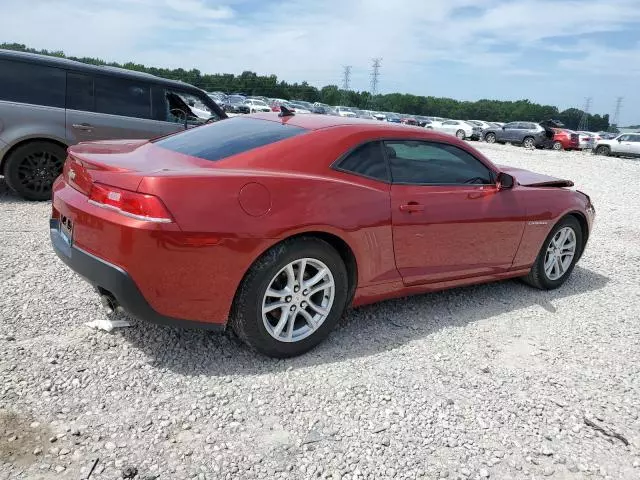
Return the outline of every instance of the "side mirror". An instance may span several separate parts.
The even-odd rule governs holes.
[[[620,143],[621,142],[621,138],[619,138],[616,140]]]
[[[501,127],[503,131],[504,130],[507,128],[504,126]]]
[[[513,188],[515,181],[514,177],[508,174],[502,172],[498,174],[497,180],[497,184],[498,190],[505,190]]]

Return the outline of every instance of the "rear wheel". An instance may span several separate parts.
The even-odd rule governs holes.
[[[66,156],[66,150],[59,145],[48,141],[33,141],[18,147],[7,158],[4,170],[5,180],[10,188],[25,199],[42,201],[50,199],[53,182],[61,174]]]
[[[548,290],[557,288],[567,280],[574,268],[575,264],[582,254],[582,231],[579,222],[573,216],[566,216],[558,222],[546,239],[530,272],[523,280],[536,288]]]
[[[345,265],[336,250],[324,241],[313,238],[299,238],[277,245],[263,255],[251,268],[242,283],[234,301],[231,323],[233,330],[247,345],[268,356],[280,358],[292,357],[306,352],[318,345],[328,335],[342,315],[347,301],[348,289],[348,278]]]
[[[525,148],[529,148],[531,149],[535,147],[535,141],[533,137],[525,137],[523,141],[523,145]]]
[[[458,130],[456,133],[456,137],[461,140],[464,140],[466,137],[464,130]]]
[[[559,141],[555,141],[552,146],[553,150],[559,151],[563,150],[563,147],[561,142]]]
[[[485,141],[488,143],[492,144],[496,142],[496,137],[495,133],[487,133],[485,136]]]
[[[610,147],[603,145],[597,147],[596,152],[597,155],[605,156],[609,156],[611,152]]]

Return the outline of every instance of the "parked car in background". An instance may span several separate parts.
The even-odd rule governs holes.
[[[207,94],[218,106],[222,107],[226,99],[227,95],[222,92],[210,92]]]
[[[497,166],[478,151],[452,136],[381,122],[354,122],[350,119],[315,115],[296,115],[281,119],[272,113],[234,118],[153,141],[114,142],[73,146],[62,177],[56,181],[50,219],[50,242],[59,259],[92,285],[106,303],[147,321],[224,331],[228,326],[252,348],[272,357],[291,357],[311,350],[328,336],[349,307],[436,290],[518,277],[540,290],[558,289],[570,277],[587,244],[596,212],[587,194],[569,189],[573,182],[521,169]],[[78,280],[62,275],[75,290]],[[307,199],[321,199],[312,209]]]
[[[394,123],[401,123],[401,118],[398,114],[391,112],[384,112],[385,117],[387,122]]]
[[[311,111],[312,113],[328,115],[335,115],[335,112],[332,108],[328,106],[314,105]]]
[[[510,122],[501,127],[490,128],[483,131],[484,139],[487,143],[509,143],[520,144],[528,148],[540,147],[541,148],[548,145],[549,140],[553,138],[555,132],[552,130],[548,130],[539,124],[532,122]]]
[[[628,134],[622,134],[613,139],[602,139],[595,143],[593,150],[594,153],[605,156],[617,156],[640,157],[640,133],[630,133]]]
[[[592,149],[596,142],[602,138],[600,136],[592,132],[578,131],[579,139],[579,148],[582,150],[588,150]]]
[[[249,113],[266,112],[272,112],[271,108],[264,101],[257,99],[252,98],[245,100],[245,104],[249,106]]]
[[[291,102],[299,105],[310,112],[312,112],[314,105],[315,104],[306,101],[298,100],[292,100]]]
[[[226,118],[225,113],[205,92],[186,83],[163,79],[152,75],[113,67],[90,65],[62,58],[12,51],[0,50],[0,171],[9,187],[19,195],[30,200],[50,199],[53,181],[61,174],[68,146],[87,141],[121,138],[136,139],[148,139],[164,135],[207,122]]]
[[[414,116],[404,114],[404,115],[399,116],[401,117],[401,123],[406,124],[404,125],[418,126],[418,122]]]
[[[610,140],[616,138],[619,134],[620,133],[616,133],[600,131],[600,132],[595,133],[599,136],[604,140]]]
[[[272,99],[272,101],[269,106],[273,112],[280,112],[280,106],[283,105],[287,108],[293,112],[294,108],[287,100],[281,99]]]
[[[492,127],[492,126],[489,122],[477,120],[466,120],[468,121],[466,122],[479,127],[483,130],[487,129]]]
[[[289,101],[289,105],[293,107],[295,113],[300,114],[312,114],[311,110],[307,109],[305,105],[303,104],[291,101],[290,103]]]
[[[552,140],[552,144],[551,148],[558,151],[561,150],[577,150],[580,148],[579,135],[575,132],[570,130],[562,129],[554,129],[554,135]]]
[[[242,114],[246,114],[250,113],[250,106],[246,104],[246,98],[242,96],[238,95],[229,95],[226,100],[223,106],[225,112],[230,113]]]
[[[357,116],[353,108],[342,106],[337,106],[336,105],[335,110],[338,116],[345,117],[355,117]]]
[[[354,109],[354,112],[358,118],[366,119],[370,120],[374,120],[376,119],[371,111],[365,110]]]
[[[431,123],[431,120],[424,116],[415,116],[416,121],[418,126],[423,127],[424,127],[428,124]]]
[[[476,126],[461,120],[448,120],[443,122],[432,122],[432,129],[436,131],[453,135],[462,140],[467,139],[479,139],[483,130]]]

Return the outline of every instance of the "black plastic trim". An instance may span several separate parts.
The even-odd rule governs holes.
[[[171,317],[160,314],[151,307],[142,294],[133,280],[126,271],[82,249],[67,242],[60,232],[58,219],[50,219],[50,236],[53,249],[63,262],[98,290],[105,291],[113,295],[119,305],[123,307],[126,312],[142,320],[158,324],[188,328],[199,328],[216,331],[225,331],[226,324],[202,322]]]

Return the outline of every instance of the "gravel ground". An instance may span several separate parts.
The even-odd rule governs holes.
[[[284,361],[269,360],[252,353],[225,336],[138,323],[111,333],[91,330],[83,323],[105,317],[95,293],[55,257],[49,246],[47,224],[50,204],[25,202],[11,195],[0,178],[0,479],[84,479],[97,458],[91,480],[120,478],[137,473],[136,479],[288,478],[377,479],[391,478],[510,479],[640,479],[640,221],[640,161],[604,158],[580,153],[529,151],[517,147],[479,144],[492,160],[571,179],[592,196],[597,212],[596,226],[585,255],[568,283],[554,292],[540,292],[514,281],[452,290],[379,304],[351,311],[324,345],[303,357]]]

